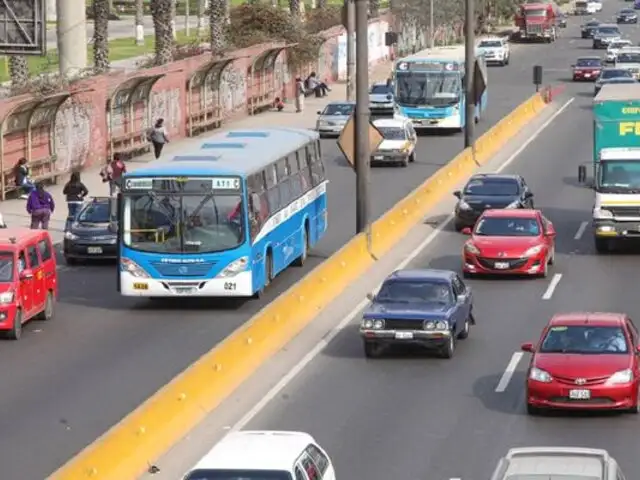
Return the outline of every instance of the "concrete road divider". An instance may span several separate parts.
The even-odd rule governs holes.
[[[457,184],[490,158],[546,106],[543,97],[537,93],[489,130],[476,143],[475,153],[467,148],[373,224],[369,247],[365,236],[359,235],[270,304],[218,346],[206,354],[101,437],[49,477],[54,480],[80,480],[85,479],[134,480],[223,401],[265,361],[289,342],[327,305],[332,301],[352,282],[362,275],[375,261],[370,252],[379,257],[389,250],[441,200]]]

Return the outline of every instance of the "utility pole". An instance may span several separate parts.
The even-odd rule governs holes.
[[[355,96],[355,90],[354,86],[356,70],[356,38],[355,34],[356,26],[355,0],[345,0],[346,5],[347,33],[347,74],[346,97],[346,101],[353,101]]]
[[[429,7],[429,48],[432,49],[434,48],[435,39],[434,24],[434,0],[430,0]]]
[[[473,147],[474,141],[475,113],[474,71],[475,67],[475,32],[474,9],[474,0],[465,0],[465,94],[466,98],[465,119],[465,148]]]
[[[192,0],[185,0],[185,26],[184,28],[186,37],[189,38],[190,36],[190,1]]]
[[[357,182],[356,187],[356,219],[357,233],[369,232],[370,222],[370,199],[369,194],[370,172],[370,159],[369,142],[370,116],[368,92],[369,75],[368,68],[368,0],[355,0],[356,64],[356,84],[355,95],[356,99],[355,114],[355,153]]]

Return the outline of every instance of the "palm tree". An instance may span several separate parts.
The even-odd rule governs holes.
[[[137,45],[144,45],[144,0],[135,0],[135,36]]]
[[[207,0],[198,0],[197,5],[197,32],[198,36],[204,35],[204,30],[205,26],[204,22],[207,6]]]
[[[380,4],[379,0],[370,0],[369,4],[369,8],[370,16],[373,18],[378,17],[380,14]]]
[[[30,75],[29,68],[26,56],[14,55],[9,56],[9,69],[12,87],[20,88],[28,86]]]
[[[150,4],[154,24],[155,42],[155,63],[158,65],[163,65],[171,62],[173,58],[174,42],[171,21],[172,6],[173,0],[153,0]]]
[[[300,0],[289,0],[289,8],[292,16],[299,17],[301,13],[300,2]]]
[[[327,7],[327,0],[317,0],[316,8],[321,9],[326,9]]]
[[[226,32],[226,24],[229,15],[227,1],[225,0],[209,0],[209,20],[210,34],[211,50],[213,55],[221,55],[227,45]]]
[[[93,0],[94,27],[93,40],[93,45],[94,67],[97,72],[103,72],[108,71],[110,67],[109,56],[108,30],[109,18],[109,0]]]

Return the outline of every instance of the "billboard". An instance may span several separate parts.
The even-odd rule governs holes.
[[[0,55],[46,55],[46,0],[0,0]]]

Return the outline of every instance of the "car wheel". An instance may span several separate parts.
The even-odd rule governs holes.
[[[402,168],[406,168],[408,166],[409,162],[409,161],[408,157],[404,157],[406,158],[403,158],[400,164],[400,165]]]
[[[639,388],[637,395],[635,405],[629,409],[628,408],[628,413],[635,414],[639,414],[640,412],[640,390]]]
[[[542,409],[541,409],[538,407],[534,406],[529,403],[527,403],[526,410],[527,410],[527,414],[533,416],[539,415],[542,413]]]
[[[413,153],[409,156],[409,161],[410,163],[414,163],[415,161],[415,152]]]
[[[64,259],[65,259],[65,263],[70,266],[76,265],[78,262],[76,258],[65,256]]]
[[[450,335],[446,344],[442,348],[441,352],[441,356],[444,358],[449,359],[453,358],[455,352],[456,344],[456,340],[455,335]]]
[[[541,278],[547,278],[548,276],[548,262],[544,261],[542,270],[539,274],[538,276]]]
[[[458,339],[463,340],[468,338],[470,331],[471,323],[471,315],[465,319],[465,322],[462,330],[458,335]]]
[[[38,320],[49,321],[53,319],[55,314],[55,298],[52,292],[48,292],[46,300],[44,310],[36,317]]]
[[[466,226],[462,223],[456,220],[454,222],[454,230],[457,232],[461,232],[465,227]]]
[[[366,341],[363,343],[365,358],[378,358],[381,356],[382,348],[378,343],[370,341]]]
[[[10,340],[20,340],[22,333],[22,320],[23,322],[22,311],[19,309],[17,309],[12,328],[5,333],[5,337]]]
[[[550,265],[554,265],[555,263],[555,247],[553,247],[550,255],[549,258],[548,264]]]
[[[468,279],[472,279],[474,275],[473,274],[473,273],[467,271],[463,271],[462,274],[463,274],[463,278]]]
[[[609,253],[610,249],[610,244],[608,239],[595,238],[595,248],[598,254],[599,253]]]

